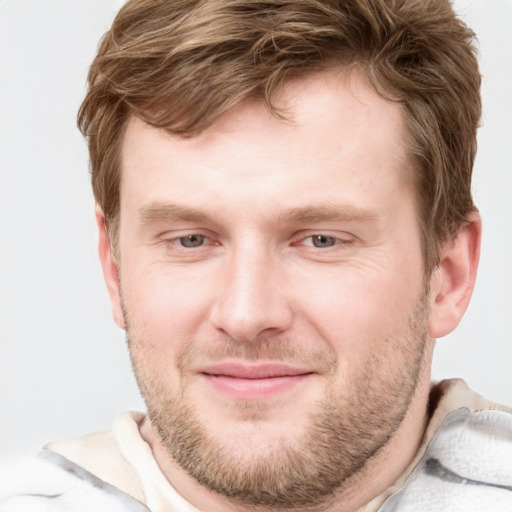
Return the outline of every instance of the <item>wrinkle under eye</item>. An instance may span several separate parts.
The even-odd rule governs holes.
[[[189,235],[182,237],[179,238],[179,241],[182,246],[188,248],[194,248],[203,245],[206,237],[204,235],[196,234],[192,234],[194,235]]]

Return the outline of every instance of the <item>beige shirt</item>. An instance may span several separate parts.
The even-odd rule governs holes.
[[[143,413],[127,412],[118,416],[111,431],[105,430],[89,434],[81,438],[57,441],[48,444],[44,448],[58,453],[147,506],[153,512],[189,512],[198,510],[183,498],[167,480],[158,465],[149,446],[140,435],[139,428],[145,417]],[[465,408],[472,412],[491,409],[512,412],[509,408],[490,402],[468,388],[464,381],[457,379],[443,381],[433,387],[434,394],[439,397],[418,452],[407,468],[394,484],[361,508],[359,512],[376,512],[388,497],[402,487],[405,481],[425,453],[426,448],[447,415],[456,409]]]

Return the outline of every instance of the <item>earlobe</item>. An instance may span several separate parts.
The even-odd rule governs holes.
[[[481,229],[481,219],[478,212],[472,212],[468,217],[468,222],[461,227],[456,238],[446,243],[441,250],[440,263],[431,278],[431,304],[429,324],[429,335],[433,338],[439,338],[448,334],[456,328],[463,316],[468,306],[474,287],[480,253]]]
[[[112,305],[113,315],[115,322],[123,329],[125,329],[125,322],[121,302],[120,283],[119,278],[118,265],[116,261],[112,250],[111,243],[104,215],[102,209],[96,204],[95,212],[96,220],[98,228],[99,240],[98,248],[105,281]]]

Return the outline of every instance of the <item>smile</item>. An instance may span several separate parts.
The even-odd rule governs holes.
[[[240,364],[218,364],[203,368],[199,372],[201,376],[213,390],[227,396],[238,399],[251,400],[269,398],[273,396],[290,390],[300,384],[313,375],[311,371],[283,364],[246,365]]]

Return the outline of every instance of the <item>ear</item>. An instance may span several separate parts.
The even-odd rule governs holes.
[[[482,228],[480,215],[476,212],[472,212],[468,217],[468,222],[461,227],[455,239],[448,242],[442,248],[440,258],[440,264],[431,277],[431,304],[429,324],[429,335],[433,338],[438,338],[446,335],[455,329],[467,309],[474,287],[480,253],[481,232]]]
[[[125,329],[125,322],[122,307],[118,266],[113,254],[110,240],[104,214],[99,205],[96,205],[95,212],[99,235],[99,243],[98,248],[104,277],[112,305],[113,315],[115,322],[123,329]]]

